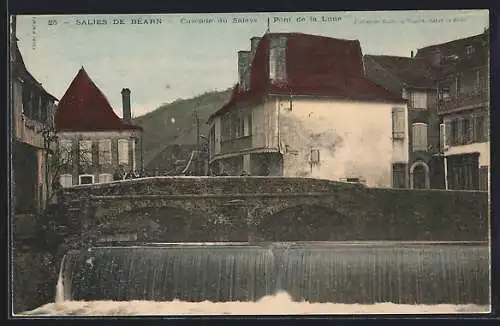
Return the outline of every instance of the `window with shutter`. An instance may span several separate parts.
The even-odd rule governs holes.
[[[100,140],[99,141],[99,164],[102,165],[111,164],[111,140],[109,139],[102,139]]]
[[[484,120],[485,120],[484,127],[485,131],[484,136],[484,141],[489,141],[490,139],[490,119],[489,114],[486,114]]]
[[[82,166],[91,166],[92,164],[92,141],[90,140],[83,140],[79,142],[79,164]]]
[[[484,141],[485,137],[485,121],[484,116],[476,116],[474,119],[475,130],[474,139],[475,142],[480,142]]]
[[[247,116],[247,120],[248,122],[247,127],[248,131],[248,135],[252,135],[252,113],[250,112]]]
[[[392,111],[392,125],[393,139],[404,139],[405,133],[405,109],[403,108],[393,108]]]
[[[72,152],[72,141],[67,139],[62,139],[60,142],[60,148],[59,146],[60,154],[60,162],[63,164],[71,164]]]
[[[452,121],[448,120],[444,123],[445,127],[445,137],[444,141],[445,147],[451,146],[453,142],[453,130]]]
[[[463,126],[464,138],[463,140],[464,144],[467,144],[472,142],[473,140],[473,128],[472,130],[473,123],[472,119],[468,117],[463,120]]]
[[[128,147],[129,143],[127,139],[119,139],[118,142],[118,163],[121,164],[128,164],[129,162],[129,149]]]
[[[393,188],[406,188],[406,164],[402,163],[394,163],[392,167],[392,178]]]
[[[249,114],[244,115],[242,119],[243,123],[243,132],[244,132],[243,136],[250,136],[251,134],[252,123],[251,125],[252,116],[250,112]]]
[[[312,164],[318,164],[320,161],[320,154],[319,149],[311,149],[311,158],[310,160]]]
[[[425,92],[415,91],[411,93],[411,100],[412,108],[417,109],[426,109],[427,107],[427,93]]]
[[[464,119],[462,118],[458,118],[457,121],[457,145],[462,145],[464,142],[464,134],[465,136],[464,127]]]
[[[440,126],[440,152],[444,152],[446,145],[446,130],[445,132],[446,125],[443,123],[441,123]]]
[[[413,136],[412,139],[413,147],[413,151],[427,151],[428,146],[427,145],[427,124],[423,123],[414,123],[412,126],[412,132]]]
[[[479,169],[479,190],[482,191],[488,191],[488,187],[489,183],[488,181],[489,167],[487,166],[481,166]]]
[[[60,182],[61,186],[66,188],[67,187],[71,187],[73,184],[72,178],[73,179],[71,174],[62,174],[60,177]]]
[[[112,182],[113,180],[113,176],[111,174],[107,173],[104,173],[99,175],[99,183],[105,183]]]

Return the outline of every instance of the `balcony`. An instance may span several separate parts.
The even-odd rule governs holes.
[[[252,136],[246,136],[244,137],[236,138],[228,140],[222,141],[221,144],[221,154],[233,153],[241,151],[246,149],[250,149],[252,146]]]
[[[458,96],[451,97],[440,101],[438,109],[438,114],[443,114],[455,112],[470,109],[472,109],[484,106],[488,106],[489,100],[489,93],[488,89],[482,89],[467,93],[463,93]]]

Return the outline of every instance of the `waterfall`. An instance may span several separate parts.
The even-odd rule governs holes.
[[[264,244],[259,245],[222,243],[214,245],[192,244],[162,244],[132,247],[96,247],[89,251],[68,253],[66,264],[69,273],[63,273],[64,257],[58,282],[58,294],[60,299],[64,284],[71,289],[73,300],[112,300],[119,301],[142,300],[167,301],[177,300],[196,302],[208,300],[214,302],[237,301],[256,301],[265,296],[285,290],[296,301],[372,304],[386,302],[401,304],[489,304],[489,252],[487,244],[453,244],[363,243],[345,243],[323,242],[317,243]]]
[[[61,262],[60,269],[56,286],[56,293],[55,302],[58,303],[65,301],[64,277],[64,270],[66,255],[64,255]]]

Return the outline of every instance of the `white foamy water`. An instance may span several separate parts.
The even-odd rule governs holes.
[[[267,296],[256,302],[221,302],[215,303],[207,301],[203,302],[184,302],[175,300],[170,302],[141,301],[66,301],[47,304],[31,311],[21,313],[22,316],[110,316],[165,315],[289,315],[312,314],[437,314],[460,313],[489,313],[489,307],[476,305],[453,305],[449,304],[429,305],[404,305],[389,303],[380,303],[368,305],[349,304],[294,302],[287,293],[279,293],[273,296]]]

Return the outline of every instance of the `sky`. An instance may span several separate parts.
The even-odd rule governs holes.
[[[20,49],[27,68],[49,93],[60,99],[79,70],[83,66],[89,75],[106,96],[117,114],[121,116],[121,88],[131,89],[132,115],[136,117],[152,111],[161,105],[182,98],[189,98],[209,91],[226,89],[237,83],[237,51],[250,49],[250,37],[264,35],[269,24],[270,32],[298,32],[344,39],[359,39],[364,54],[407,56],[420,48],[482,33],[489,25],[489,12],[485,10],[403,11],[347,12],[194,14],[132,15],[97,15],[17,16],[17,36]]]

